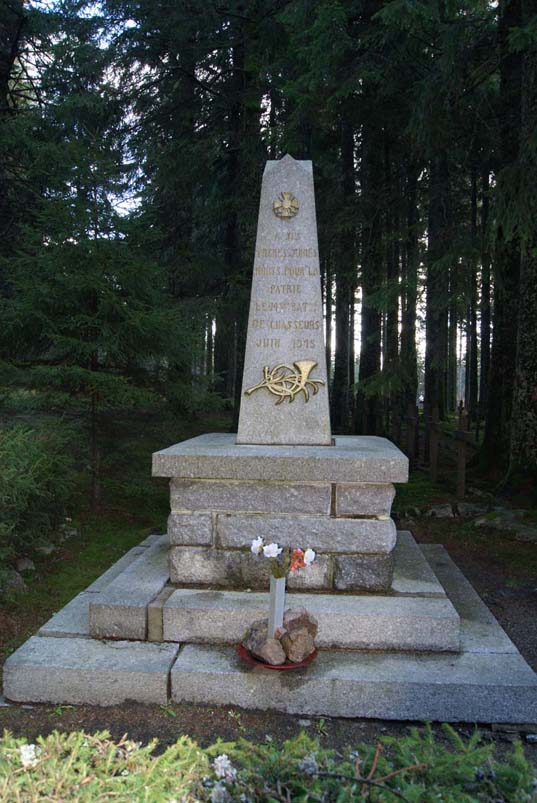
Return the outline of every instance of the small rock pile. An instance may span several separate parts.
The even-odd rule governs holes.
[[[243,639],[242,644],[254,657],[270,665],[281,665],[288,661],[292,663],[301,663],[315,651],[315,640],[318,630],[318,621],[302,607],[288,608],[284,614],[283,627],[276,631],[273,638],[268,638],[268,619],[257,620],[250,626]]]

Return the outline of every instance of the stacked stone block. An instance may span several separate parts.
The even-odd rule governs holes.
[[[289,577],[288,588],[297,589],[370,592],[387,590],[391,587],[396,529],[390,517],[391,506],[395,493],[392,483],[349,483],[195,479],[173,478],[171,482],[171,513],[168,521],[170,577],[172,583],[183,586],[266,589],[269,581],[269,563],[250,553],[251,539],[261,536],[266,543],[277,542],[280,546],[312,548],[319,554],[313,566]]]

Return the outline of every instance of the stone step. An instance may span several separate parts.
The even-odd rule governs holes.
[[[458,651],[460,646],[460,618],[448,598],[312,594],[287,594],[286,607],[304,607],[319,621],[318,645],[322,648],[337,648],[369,650]],[[163,606],[163,637],[165,641],[194,643],[233,644],[239,642],[252,621],[268,617],[269,593],[180,589],[174,592]]]
[[[89,614],[90,632],[92,637],[126,639],[144,641],[147,637],[147,608],[162,590],[169,578],[168,561],[169,542],[167,536],[161,536],[110,583],[104,588],[95,600],[89,599]]]
[[[252,667],[241,660],[233,648],[201,645],[185,645],[171,671],[172,699],[178,703],[187,702],[208,705],[234,705],[249,709],[275,710],[293,714],[341,717],[359,717],[383,719],[482,722],[537,722],[537,677],[519,654],[494,654],[466,653],[458,655],[421,655],[341,652],[320,652],[315,662],[305,669],[281,672]]]
[[[46,702],[72,704],[115,705],[130,700],[146,703],[163,704],[167,703],[169,673],[178,649],[177,645],[126,641],[107,642],[74,637],[70,638],[35,636],[24,643],[5,663],[3,673],[3,687],[5,696],[14,701]]]
[[[64,611],[70,618],[77,611],[83,628],[84,606],[89,605],[89,632],[92,637],[143,640],[160,640],[163,629],[162,608],[171,591],[167,585],[164,600],[160,596],[168,580],[168,550],[166,537],[162,536],[120,574],[107,584],[98,595],[85,594],[71,604],[73,611]],[[431,597],[446,599],[445,592],[411,534],[407,532],[399,532],[394,552],[394,570],[392,593],[416,598]],[[219,550],[210,550],[211,560],[207,561],[199,547],[192,550],[198,558],[197,563],[191,555],[185,569],[190,577],[189,587],[206,587],[215,570],[219,576],[227,570]],[[289,578],[288,589],[302,593],[320,586],[315,580],[326,571],[327,556],[320,555],[308,571],[299,572]],[[268,562],[250,556],[266,573],[261,588],[265,591],[269,586]],[[418,639],[433,622],[429,616],[422,624]],[[60,636],[66,631],[60,622],[50,622]],[[403,618],[410,627],[407,605]],[[453,628],[447,635],[453,645]],[[399,643],[409,643],[405,635]],[[85,632],[79,627],[79,634]],[[237,550],[234,555],[242,555]],[[342,598],[349,599],[347,594]]]
[[[103,591],[85,591],[40,630],[41,636],[29,639],[4,664],[4,695],[14,701],[111,705],[127,700],[163,704],[172,692],[175,701],[278,710],[303,715],[369,717],[392,719],[497,722],[537,722],[537,677],[441,546],[416,547],[416,556],[423,550],[446,589],[461,618],[461,653],[428,653],[324,651],[308,669],[282,672],[252,668],[240,662],[232,646],[184,645],[174,665],[179,647],[176,643],[157,644],[135,641],[102,641],[89,638],[87,609],[90,601],[103,595],[115,583],[113,571],[109,572]],[[147,606],[147,619],[166,603],[168,588]],[[416,587],[429,592],[437,586],[423,575]],[[401,583],[407,593],[412,586],[412,572],[402,572]]]

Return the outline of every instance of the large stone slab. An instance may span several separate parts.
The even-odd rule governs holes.
[[[393,500],[395,496],[395,489],[392,484],[354,483],[338,483],[336,487],[335,500],[335,515],[340,516],[389,516]]]
[[[167,585],[148,602],[148,598],[167,576],[166,557],[160,554],[156,585],[150,589],[149,595],[144,583],[138,584],[130,572],[125,578],[119,577],[116,585],[121,593],[111,593],[103,600],[100,596],[84,592],[49,621],[42,629],[49,635],[86,635],[89,603],[93,601],[95,617],[97,602],[102,606],[99,611],[100,627],[106,632],[104,637],[130,638],[133,631],[141,634],[147,622],[147,639],[158,640],[162,618],[162,602],[171,592]],[[177,581],[176,585],[206,588],[267,590],[269,585],[269,565],[267,561],[236,549],[213,549],[180,547],[170,549],[172,577]],[[398,545],[393,552],[395,569],[392,591],[413,597],[430,596],[445,597],[445,593],[410,533],[398,533]],[[328,591],[333,587],[334,573],[334,556],[320,555],[307,571],[300,571],[289,577],[288,585],[289,591]],[[129,609],[125,611],[125,596],[128,592]],[[143,567],[138,566],[140,577],[146,576]],[[348,590],[342,599],[351,599]]]
[[[463,650],[470,653],[475,652],[488,654],[493,658],[494,653],[503,653],[518,654],[518,650],[469,582],[451,559],[442,545],[431,544],[421,546],[422,551],[432,567],[449,597],[461,615],[461,644]]]
[[[242,548],[249,546],[253,537],[261,537],[268,543],[274,541],[283,546],[295,547],[299,546],[312,548],[318,552],[329,553],[387,554],[394,548],[397,536],[394,522],[390,519],[341,519],[319,516],[302,516],[290,517],[271,515],[218,514],[216,521],[217,543],[223,547]]]
[[[277,710],[292,714],[410,720],[489,722],[537,722],[537,678],[519,654],[490,655],[475,653],[456,655],[415,655],[400,653],[321,652],[314,664],[305,669],[291,672],[277,672],[253,668],[241,661],[233,648],[186,645],[171,671],[173,701],[213,705],[235,705],[249,709]]]
[[[143,555],[150,544],[147,543],[148,539],[144,539],[138,546],[134,547],[126,553],[107,570],[101,575],[84,590],[88,592],[98,593],[104,589],[129,566],[142,555]],[[161,538],[163,536],[149,536],[150,539]]]
[[[170,514],[168,518],[168,536],[171,545],[187,545],[208,546],[212,545],[214,540],[213,531],[213,521],[214,517],[212,513],[184,513],[176,512]]]
[[[234,434],[212,433],[187,440],[153,454],[153,476],[185,478],[296,481],[300,482],[361,483],[383,484],[408,481],[408,459],[397,447],[385,438],[370,436],[335,436],[333,447],[295,446],[239,445]]]
[[[150,535],[138,545],[127,552],[106,571],[95,580],[86,590],[75,597],[65,606],[51,617],[39,630],[38,634],[44,636],[67,637],[89,637],[90,633],[89,620],[89,608],[90,602],[96,602],[100,599],[99,593],[105,589],[124,571],[145,552],[148,547],[159,541],[164,536]]]
[[[295,593],[286,595],[286,607],[305,607],[319,621],[318,646],[322,648],[337,648],[369,650],[459,651],[459,616],[448,599],[402,598],[386,596],[351,596]],[[246,630],[253,621],[268,616],[269,594],[264,593],[203,591],[182,589],[174,592],[163,606],[163,640],[190,643],[235,644],[241,640]]]
[[[392,590],[399,594],[438,596],[445,597],[446,593],[443,585],[439,580],[426,556],[409,531],[397,531],[397,544],[394,551],[394,570],[392,584]]]
[[[149,547],[109,585],[103,591],[95,602],[90,601],[90,633],[93,638],[117,638],[139,640],[145,640],[147,636],[147,607],[151,601],[155,599],[169,579],[168,560],[168,539],[163,535],[154,545]]]
[[[81,637],[89,638],[90,634],[89,621],[89,608],[90,602],[99,598],[99,594],[86,591],[79,594],[58,612],[53,615],[38,631],[38,635],[42,636],[61,637]]]
[[[131,700],[144,703],[165,704],[168,698],[168,675],[178,650],[177,645],[128,642],[102,642],[91,639],[32,637],[7,659],[3,672],[4,694],[9,700],[50,703],[87,704],[107,706]]]
[[[246,481],[217,481],[172,479],[170,486],[170,499],[172,511],[231,511],[271,513],[277,512],[290,514],[299,513],[315,513],[329,515],[331,506],[331,487],[329,483],[318,484]]]
[[[359,590],[387,592],[391,587],[393,575],[394,559],[392,554],[388,555],[339,555],[334,558],[335,567],[334,588],[339,591],[354,591]]]
[[[177,585],[243,589],[248,588],[264,589],[268,587],[270,574],[268,561],[253,555],[248,551],[222,549],[174,546],[169,549],[169,567],[170,581]],[[290,587],[296,587],[314,589],[327,589],[331,587],[332,576],[331,559],[327,556],[318,556],[310,569],[297,572],[296,576],[288,578]]]
[[[242,444],[316,444],[329,446],[331,442],[322,304],[312,163],[308,161],[297,161],[288,155],[279,161],[268,161],[264,171],[260,202],[237,441]]]

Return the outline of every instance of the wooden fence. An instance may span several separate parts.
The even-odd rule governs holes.
[[[430,414],[424,413],[420,416],[419,408],[415,405],[410,404],[407,411],[406,422],[406,451],[412,467],[423,465],[427,467],[432,481],[437,482],[440,455],[444,456],[455,448],[455,457],[456,475],[455,488],[457,497],[462,499],[465,495],[466,477],[466,464],[477,448],[477,443],[469,429],[469,417],[461,400],[458,409],[458,418],[457,429],[452,433],[445,433],[440,424],[438,408],[434,408]]]

